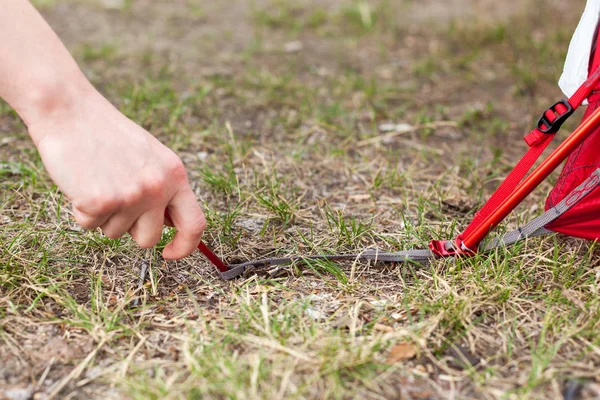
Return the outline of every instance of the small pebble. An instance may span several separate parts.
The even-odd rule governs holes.
[[[29,400],[33,398],[34,393],[32,387],[25,388],[14,388],[5,390],[3,394],[5,397],[11,400]]]
[[[285,52],[290,53],[301,51],[303,47],[303,43],[300,41],[293,41],[285,43],[284,48]]]

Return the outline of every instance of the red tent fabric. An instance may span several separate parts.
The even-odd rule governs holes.
[[[546,203],[546,210],[556,205],[574,189],[590,176],[600,165],[600,125],[595,130],[568,158],[555,186],[548,196]],[[600,240],[600,189],[590,192],[586,197],[558,219],[545,228],[572,236],[593,240]],[[597,85],[588,99],[589,104],[583,118],[585,121],[600,105],[600,85]],[[589,71],[595,71],[600,64],[600,52],[594,49]]]

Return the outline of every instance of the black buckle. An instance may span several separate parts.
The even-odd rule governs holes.
[[[566,100],[562,99],[547,109],[542,115],[537,124],[537,129],[546,134],[553,134],[557,132],[565,121],[572,115],[574,111],[570,103]],[[546,115],[546,111],[551,111],[556,115],[556,119],[554,121],[550,122]],[[561,114],[555,107],[560,104],[561,104],[567,108],[565,112]]]

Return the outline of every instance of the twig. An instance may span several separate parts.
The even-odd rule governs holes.
[[[46,379],[49,372],[51,368],[54,364],[56,360],[56,357],[52,357],[42,375],[34,387],[34,391],[37,391],[43,384]]]
[[[7,137],[1,140],[0,141],[0,148],[13,142],[17,140],[19,138],[15,137]]]
[[[307,363],[316,363],[317,361],[308,355],[295,350],[291,348],[285,346],[281,344],[274,340],[271,340],[253,335],[242,335],[238,337],[243,341],[261,347],[263,347],[282,352]]]
[[[133,306],[137,307],[139,305],[140,295],[146,280],[146,276],[149,265],[148,261],[143,260],[140,269],[140,276],[137,291],[138,296],[134,299],[133,304]]]
[[[289,264],[287,265],[283,265],[277,266],[274,268],[268,271],[268,274],[270,278],[274,278],[278,276],[283,272],[290,269],[290,267],[294,264]]]
[[[146,341],[146,337],[142,337],[138,343],[135,347],[126,358],[124,361],[120,371],[122,376],[125,376],[130,365],[135,355]]]
[[[454,121],[439,121],[435,122],[427,123],[417,125],[395,130],[386,134],[367,139],[360,141],[355,145],[358,147],[362,147],[379,142],[387,140],[399,135],[416,131],[420,129],[433,129],[443,127],[457,127],[458,123]]]
[[[78,378],[86,367],[108,340],[108,338],[104,338],[96,347],[93,351],[89,353],[87,357],[62,380],[55,384],[47,398],[49,400],[55,398],[65,387],[71,380]]]

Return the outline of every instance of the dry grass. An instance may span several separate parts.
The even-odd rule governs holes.
[[[487,2],[373,1],[234,1],[235,5],[194,1],[154,2],[141,1],[43,1],[40,6],[98,87],[126,113],[175,149],[185,162],[210,222],[205,241],[227,260],[246,260],[259,256],[356,250],[368,246],[398,250],[423,247],[432,238],[449,238],[458,233],[525,149],[519,139],[542,109],[560,95],[555,85],[569,37],[584,3],[549,2],[543,11],[532,2],[512,1],[502,7]],[[21,394],[43,398],[410,398],[593,398],[600,395],[600,269],[597,245],[563,237],[538,238],[509,249],[467,260],[437,262],[428,267],[321,263],[274,278],[262,273],[225,284],[199,254],[180,262],[163,262],[156,250],[140,251],[129,238],[112,241],[95,232],[84,232],[73,223],[68,204],[49,180],[17,117],[3,104],[0,117],[0,398]],[[548,181],[508,220],[509,227],[540,212]],[[393,135],[378,132],[381,123],[409,124],[414,127]],[[149,280],[138,290],[141,262],[149,262]]]

